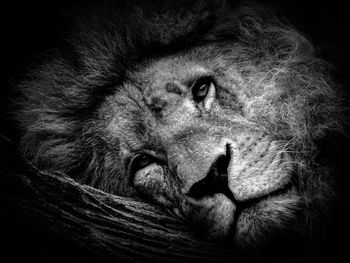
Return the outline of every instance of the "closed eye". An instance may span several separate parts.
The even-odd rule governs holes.
[[[152,156],[143,153],[136,156],[131,162],[129,170],[130,170],[131,174],[135,174],[138,171],[142,169],[155,162],[155,160]]]

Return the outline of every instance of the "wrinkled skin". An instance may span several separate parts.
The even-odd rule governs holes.
[[[215,9],[210,1],[189,1],[189,6],[158,9],[147,6],[114,9],[109,7],[99,14],[96,8],[81,19],[70,41],[71,53],[56,53],[31,72],[30,77],[18,86],[21,93],[17,118],[22,130],[21,149],[24,155],[41,169],[64,172],[81,182],[114,194],[144,199],[157,204],[203,231],[206,237],[216,240],[230,239],[240,246],[262,245],[269,237],[295,228],[305,234],[310,221],[318,216],[319,211],[325,212],[332,192],[331,181],[332,171],[330,165],[316,161],[319,141],[329,142],[333,135],[342,131],[342,109],[338,92],[329,79],[326,63],[314,57],[312,44],[293,28],[282,24],[263,8],[254,6],[228,6],[219,1]]]

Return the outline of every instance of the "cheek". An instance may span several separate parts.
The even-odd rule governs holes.
[[[176,191],[176,187],[174,183],[170,183],[169,178],[163,167],[157,164],[152,164],[135,173],[133,181],[135,189],[143,196],[148,199],[159,204],[163,205],[167,207],[173,207],[175,202]]]
[[[248,245],[257,244],[264,241],[266,242],[273,232],[283,233],[285,231],[289,228],[296,222],[297,212],[300,211],[302,201],[300,196],[297,194],[296,189],[292,188],[285,193],[276,196],[270,197],[247,209],[242,212],[238,219],[235,234],[235,238],[237,242],[243,245]]]

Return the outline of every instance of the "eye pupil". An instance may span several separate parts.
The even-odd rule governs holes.
[[[197,102],[204,100],[208,93],[210,86],[214,84],[213,83],[211,80],[207,79],[203,79],[194,84],[193,89],[193,99]]]
[[[208,88],[208,86],[209,85],[205,84],[201,86],[198,90],[197,96],[205,96],[207,92]]]
[[[135,172],[142,169],[152,163],[152,158],[149,156],[145,154],[141,154],[134,159],[132,163],[132,170]]]
[[[195,101],[197,101],[197,102],[202,100],[206,97],[209,87],[209,85],[208,84],[204,84],[202,85],[194,90],[194,95],[193,93]]]

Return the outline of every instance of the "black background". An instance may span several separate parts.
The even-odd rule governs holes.
[[[23,78],[26,68],[34,63],[41,55],[49,50],[59,46],[72,24],[68,14],[71,7],[76,5],[77,1],[13,1],[9,3],[1,2],[1,58],[3,67],[1,71],[0,96],[0,133],[11,139],[16,139],[18,132],[13,123],[9,109],[11,105],[9,98],[14,95],[13,87],[17,81]],[[272,6],[276,9],[279,14],[307,36],[315,46],[317,55],[334,65],[333,76],[343,88],[346,104],[350,106],[349,96],[350,92],[349,58],[349,9],[345,3],[334,1],[267,0],[258,2]],[[335,260],[346,254],[350,244],[348,240],[350,219],[348,215],[350,200],[350,177],[347,167],[349,162],[350,148],[349,138],[343,137],[338,151],[331,154],[337,157],[338,161],[339,174],[337,180],[340,197],[332,212],[330,232],[327,236],[321,236],[320,240],[325,242],[324,249],[329,250],[329,255]],[[35,255],[35,249],[28,234],[10,254],[29,250]],[[8,243],[14,243],[8,239],[11,235],[4,235],[0,232],[0,241]],[[8,232],[17,231],[14,227]]]

